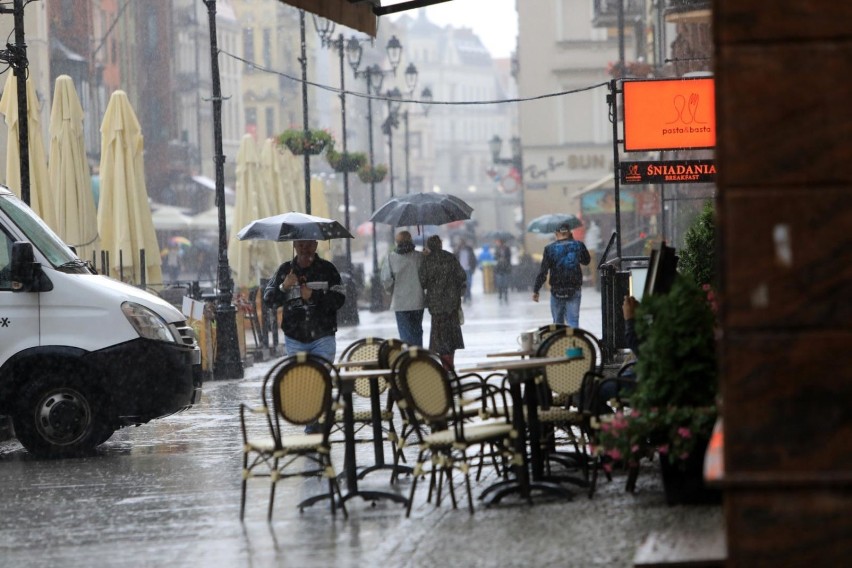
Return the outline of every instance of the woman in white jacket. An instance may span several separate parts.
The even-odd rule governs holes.
[[[410,346],[423,346],[423,332],[422,323],[424,311],[424,295],[418,274],[420,265],[422,261],[422,254],[416,250],[410,232],[401,230],[396,236],[396,248],[389,253],[383,264],[381,272],[381,280],[385,290],[391,293],[391,309],[395,312],[400,340]]]

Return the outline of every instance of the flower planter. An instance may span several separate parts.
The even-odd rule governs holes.
[[[662,477],[667,505],[690,504],[717,504],[721,502],[721,492],[717,489],[707,487],[703,478],[703,469],[704,457],[709,440],[708,439],[697,440],[694,450],[686,460],[671,463],[668,455],[659,455]]]
[[[333,140],[330,134],[321,130],[314,130],[308,131],[307,136],[304,130],[286,130],[278,138],[279,143],[285,146],[295,155],[316,155],[322,153],[325,149],[333,144]]]
[[[382,165],[371,167],[365,165],[358,170],[359,179],[364,183],[372,183],[370,182],[378,183],[382,182],[385,178],[388,172],[387,167]]]
[[[359,152],[347,152],[345,153],[337,152],[331,147],[326,154],[327,161],[334,171],[341,173],[352,173],[357,171],[366,165],[366,155]]]

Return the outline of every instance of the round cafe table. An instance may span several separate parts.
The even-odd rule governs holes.
[[[534,381],[543,368],[550,365],[567,363],[580,357],[554,357],[546,358],[515,359],[482,363],[470,368],[459,370],[459,373],[490,371],[506,371],[513,405],[513,424],[518,434],[515,440],[515,451],[522,456],[522,463],[515,466],[515,479],[496,482],[484,490],[480,497],[487,506],[497,503],[506,495],[517,494],[531,503],[532,491],[571,499],[574,493],[558,483],[542,479],[544,467],[544,460],[539,443],[530,443],[530,451],[527,455],[526,434],[528,430],[532,439],[537,441],[540,436],[540,427],[537,416],[538,403]],[[534,477],[530,480],[530,466]],[[526,391],[526,397],[522,391],[522,385]],[[527,411],[525,416],[524,405]]]

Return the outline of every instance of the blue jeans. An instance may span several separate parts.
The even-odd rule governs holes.
[[[418,310],[402,311],[395,312],[399,336],[402,342],[410,346],[415,346],[422,347],[423,343],[423,331],[422,324],[424,309]]]
[[[509,273],[495,271],[494,275],[495,285],[498,292],[498,297],[502,297],[505,296],[508,300],[509,277]]]
[[[285,336],[285,348],[288,356],[292,356],[299,352],[305,352],[322,357],[330,362],[334,362],[336,355],[336,340],[334,335],[323,337],[308,343],[302,342],[289,337]]]
[[[551,294],[551,310],[552,318],[554,323],[564,323],[571,327],[579,327],[579,317],[581,298],[581,290],[577,290],[573,297],[569,298],[558,298]]]

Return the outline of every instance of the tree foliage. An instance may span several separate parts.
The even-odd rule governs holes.
[[[715,247],[715,228],[714,209],[711,202],[707,202],[699,216],[686,233],[684,246],[680,251],[679,268],[681,272],[690,276],[696,283],[715,285],[716,270]]]

